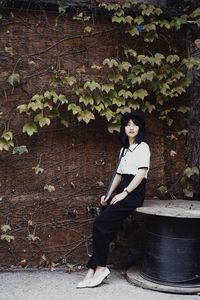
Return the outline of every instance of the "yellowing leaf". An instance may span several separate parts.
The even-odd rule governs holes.
[[[11,228],[9,224],[4,224],[2,225],[1,226],[1,231],[4,233],[11,230]]]
[[[15,239],[15,237],[11,235],[3,234],[1,236],[1,240],[5,240],[10,243],[11,241]]]
[[[45,190],[47,190],[49,192],[54,192],[55,191],[55,187],[52,185],[45,184],[44,189]]]
[[[27,153],[28,151],[27,147],[25,146],[27,145],[20,145],[22,146],[14,147],[12,154],[14,154],[18,153],[20,155],[24,153]]]
[[[37,167],[32,167],[33,170],[35,170],[35,174],[43,173],[44,171],[44,169],[40,167],[40,165],[35,166]]]
[[[196,47],[199,49],[200,49],[200,39],[196,39],[195,42]]]
[[[177,153],[177,152],[173,150],[170,150],[170,156],[173,157],[178,154]]]
[[[87,25],[84,29],[85,32],[89,32],[89,33],[94,29],[92,27],[88,26]]]
[[[189,198],[193,198],[194,192],[191,190],[187,189],[183,189],[183,192],[185,196]]]
[[[27,237],[27,238],[29,241],[33,241],[40,240],[40,238],[39,237],[34,235],[35,234],[29,234]]]

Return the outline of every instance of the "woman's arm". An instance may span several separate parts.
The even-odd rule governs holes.
[[[137,188],[137,187],[141,182],[144,178],[146,174],[147,170],[146,168],[141,168],[143,169],[139,169],[136,175],[129,184],[126,188],[128,192],[126,192],[127,194],[131,192],[135,189]]]
[[[106,200],[109,199],[112,194],[116,189],[121,181],[122,177],[120,174],[116,174],[113,181],[108,194],[105,200],[105,195],[101,197],[101,204],[103,205],[107,205]]]
[[[137,187],[141,182],[145,176],[147,171],[146,167],[145,169],[139,169],[136,175],[129,184],[126,188],[128,192],[124,191],[121,193],[114,196],[110,204],[114,204],[118,202],[119,201],[123,200],[127,195],[135,189],[137,188]]]

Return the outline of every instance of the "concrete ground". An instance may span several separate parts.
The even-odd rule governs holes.
[[[200,300],[200,296],[196,295],[181,295],[164,293],[143,289],[135,286],[127,282],[122,273],[119,271],[111,269],[111,277],[104,282],[101,286],[95,288],[77,289],[76,286],[78,282],[82,280],[86,272],[86,271],[67,273],[63,270],[47,271],[37,270],[39,271],[6,271],[0,273],[0,300],[89,300],[93,299],[98,300],[106,300],[110,299],[117,300],[189,300]]]

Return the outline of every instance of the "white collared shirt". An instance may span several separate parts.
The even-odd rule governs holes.
[[[148,174],[150,163],[150,150],[148,144],[144,142],[139,143],[141,144],[135,144],[131,145],[128,149],[125,149],[123,156],[117,170],[118,175],[119,174],[125,174],[136,175],[139,169],[143,168],[147,168],[147,172],[145,176],[146,179]],[[120,155],[123,149],[123,148],[120,151]]]

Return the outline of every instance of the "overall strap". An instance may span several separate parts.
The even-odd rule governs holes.
[[[118,168],[120,164],[120,163],[125,151],[125,149],[124,147],[121,153],[117,163],[116,166],[115,170],[113,174],[107,190],[105,196],[105,200],[106,198],[109,193],[111,186],[113,182]]]

